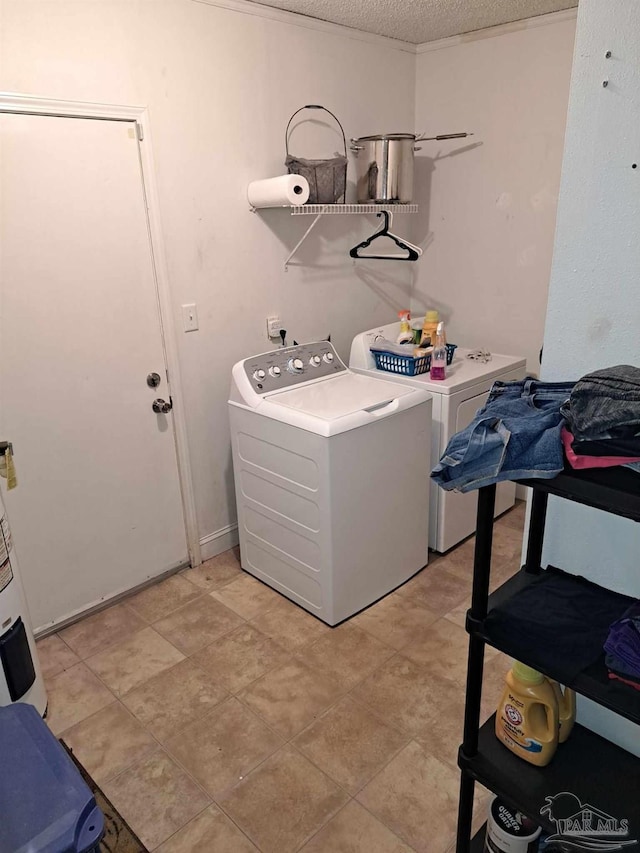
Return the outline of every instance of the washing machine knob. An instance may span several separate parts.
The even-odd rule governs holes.
[[[324,354],[323,359],[325,362],[329,364],[333,362],[334,358],[334,357],[333,353],[329,352],[328,352]]]
[[[304,365],[303,361],[299,358],[291,358],[288,363],[288,370],[292,373],[302,373],[304,370]]]
[[[271,376],[276,378],[280,376],[281,374],[281,368],[278,366],[273,366],[269,368],[269,372]]]
[[[319,366],[321,363],[321,357],[318,355],[313,355],[310,359],[310,364],[315,367]]]
[[[265,371],[261,369],[256,369],[253,374],[253,378],[257,381],[260,382],[265,379],[266,375]]]

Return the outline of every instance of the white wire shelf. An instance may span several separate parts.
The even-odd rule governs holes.
[[[418,204],[371,204],[316,204],[294,205],[282,205],[277,207],[281,209],[289,210],[292,216],[311,215],[315,217],[302,237],[285,260],[284,266],[286,271],[291,260],[323,215],[350,214],[373,214],[385,211],[392,213],[417,213],[419,209]],[[254,213],[260,210],[274,208],[250,208]]]
[[[417,204],[396,204],[392,203],[384,204],[375,204],[308,204],[290,207],[291,215],[358,214],[364,214],[377,213],[385,210],[394,213],[417,213],[419,208]]]
[[[339,204],[334,204],[282,205],[264,208],[257,208],[251,207],[252,212],[257,212],[264,209],[282,209],[289,210],[292,215],[305,215],[366,214],[377,213],[384,210],[394,213],[416,213],[420,210],[418,204],[409,203],[405,204],[396,203],[378,204]]]

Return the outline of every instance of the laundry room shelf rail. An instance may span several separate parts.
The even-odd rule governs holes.
[[[375,214],[385,211],[393,213],[404,213],[413,214],[418,212],[419,208],[418,204],[304,204],[306,205],[277,206],[281,209],[288,209],[292,216],[311,216],[315,217],[301,238],[284,262],[285,271],[294,256],[321,218],[326,215],[352,215]],[[250,210],[254,213],[264,209],[270,210],[275,208],[252,208]]]

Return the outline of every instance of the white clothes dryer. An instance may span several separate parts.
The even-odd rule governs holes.
[[[333,626],[392,591],[421,569],[428,562],[428,517],[431,426],[431,396],[426,390],[356,374],[347,368],[328,341],[278,349],[240,361],[233,367],[229,408],[242,568]]]
[[[379,337],[394,341],[399,333],[400,325],[397,321],[356,335],[352,343],[349,364],[351,369],[361,374],[402,383],[407,386],[427,390],[432,396],[431,468],[437,463],[452,435],[466,427],[485,403],[494,380],[511,381],[522,379],[526,373],[526,361],[523,357],[493,354],[491,361],[484,363],[466,358],[470,350],[458,347],[445,380],[432,382],[428,373],[413,377],[401,376],[377,369],[369,346]],[[429,547],[438,552],[445,552],[476,531],[477,492],[462,493],[443,490],[431,482],[429,518]],[[495,512],[498,516],[513,505],[515,500],[515,483],[503,482],[497,486]]]

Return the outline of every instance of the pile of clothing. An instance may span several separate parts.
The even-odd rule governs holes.
[[[553,478],[564,468],[561,433],[564,422],[561,407],[569,398],[575,383],[546,383],[529,377],[522,381],[510,382],[495,381],[485,406],[479,410],[468,427],[452,436],[439,463],[434,467],[431,476],[442,489],[465,492],[504,480],[532,478]]]
[[[640,471],[640,368],[628,365],[621,365],[590,373],[575,384],[569,399],[560,409],[566,423],[562,430],[562,440],[567,460],[572,467],[578,469],[624,465]]]
[[[626,466],[640,473],[640,369],[626,364],[589,373],[577,382],[554,383],[542,382],[530,377],[518,382],[495,382],[484,407],[477,412],[471,424],[451,438],[442,457],[430,475],[442,489],[465,492],[505,480],[554,477],[565,468],[565,460],[574,468]]]
[[[574,468],[600,468],[624,465],[640,473],[640,368],[622,365],[593,372],[574,383],[544,383],[530,377],[518,382],[495,382],[484,407],[477,412],[470,426],[451,437],[443,455],[430,476],[444,489],[465,492],[505,480],[554,477],[565,468],[565,461]],[[528,637],[545,638],[544,626],[548,625],[548,644],[554,644],[558,624],[563,624],[564,655],[569,680],[603,650],[610,679],[640,691],[640,602],[609,592],[604,596],[601,587],[587,600],[592,584],[580,578],[580,597],[576,593],[576,579],[552,568],[503,607],[494,608],[486,619],[494,638],[505,637],[505,642],[521,644],[521,658],[536,662],[536,651]],[[592,626],[587,639],[584,632],[586,612]],[[528,624],[535,625],[535,631],[520,630]],[[546,595],[541,596],[538,585],[545,584]],[[575,634],[575,643],[565,641]]]
[[[611,625],[607,639],[604,644],[605,656],[605,662],[609,672],[609,679],[620,682],[640,691],[640,601],[635,601],[626,611],[621,618]]]

